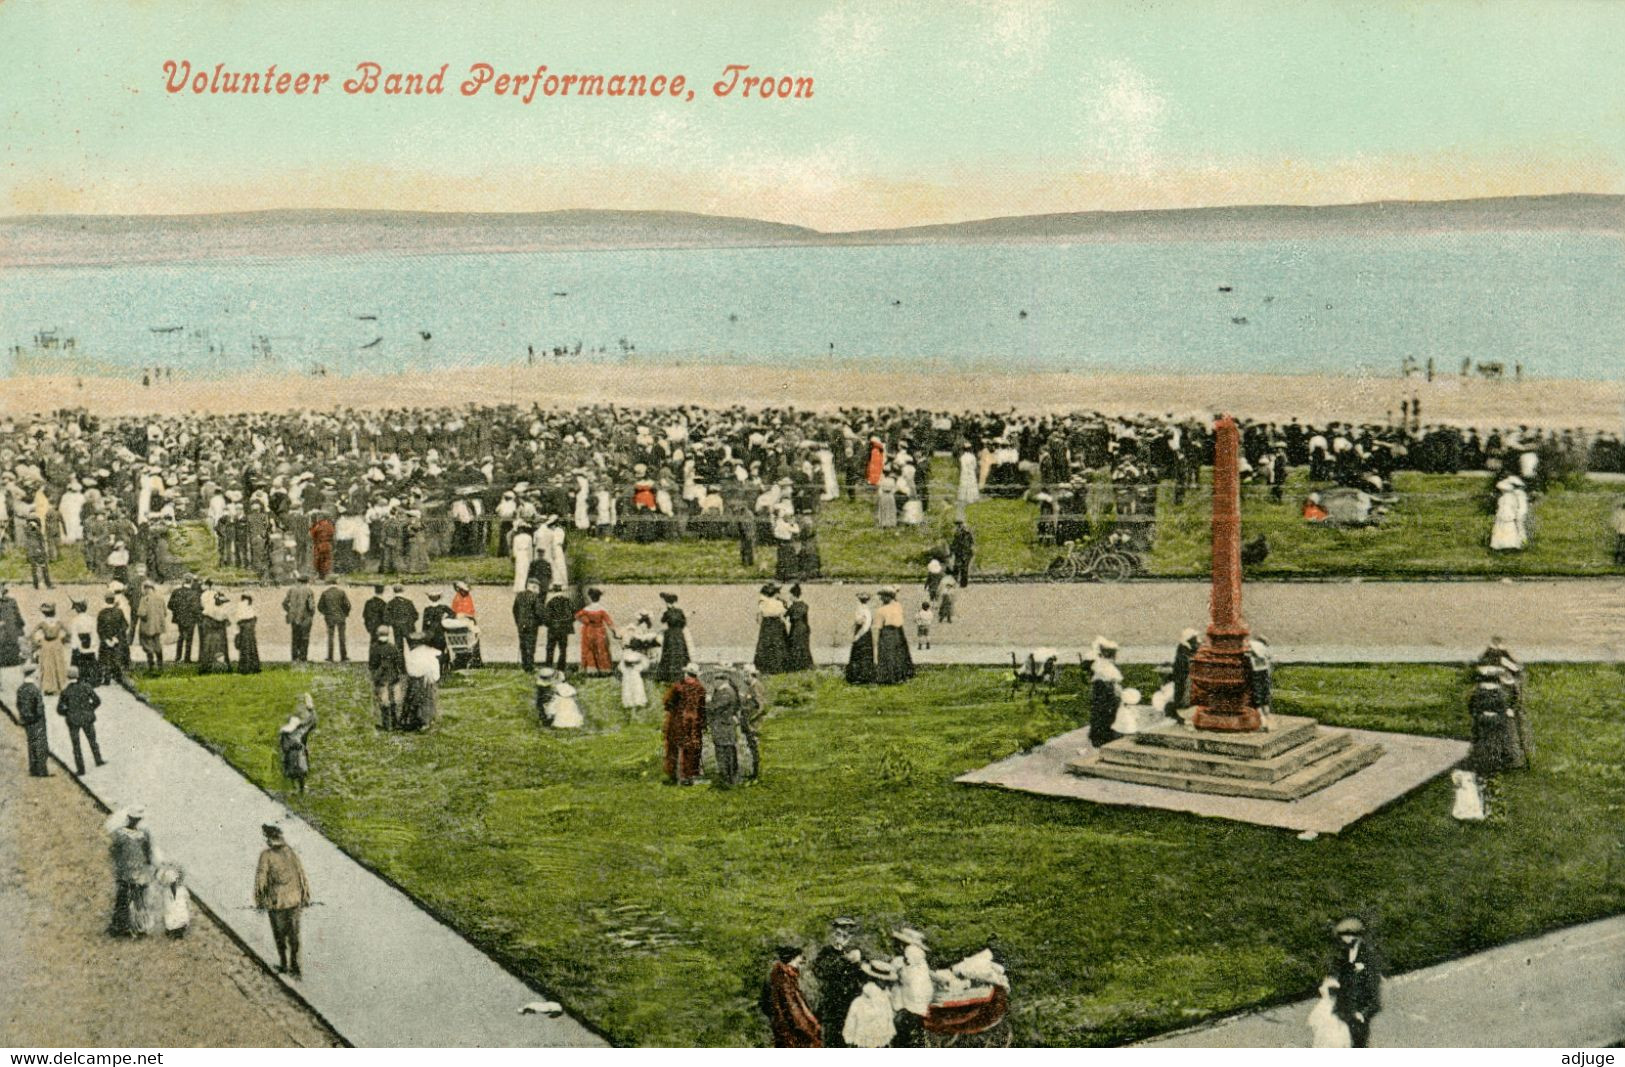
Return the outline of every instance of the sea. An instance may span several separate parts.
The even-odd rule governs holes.
[[[290,372],[347,375],[462,365],[726,362],[812,367],[823,364],[1094,372],[1397,374],[1407,359],[1449,375],[1488,364],[1542,378],[1618,379],[1625,364],[1625,244],[1617,236],[1561,233],[1393,234],[1262,241],[951,244],[249,258],[141,265],[0,270],[0,372],[117,373],[161,366],[187,376]]]

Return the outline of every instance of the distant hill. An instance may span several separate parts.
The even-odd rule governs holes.
[[[1283,239],[1379,232],[1563,231],[1625,233],[1625,196],[1576,194],[1436,202],[1393,202],[1330,206],[1257,206],[1123,212],[1091,212],[1014,217],[905,228],[831,233],[766,221],[675,212],[582,210],[502,214],[329,210],[293,210],[191,216],[29,216],[0,219],[0,266],[103,265],[261,256],[358,254],[413,255],[574,250],[901,244]]]

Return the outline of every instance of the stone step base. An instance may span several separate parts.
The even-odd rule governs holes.
[[[1068,770],[1076,774],[1183,791],[1267,800],[1292,801],[1309,795],[1374,763],[1384,752],[1380,745],[1350,743],[1328,756],[1307,765],[1276,781],[1258,781],[1234,776],[1175,770],[1162,770],[1107,761],[1100,752],[1069,763]]]
[[[1175,774],[1244,779],[1268,783],[1280,782],[1308,766],[1325,759],[1350,746],[1353,740],[1344,731],[1327,730],[1317,733],[1311,730],[1307,740],[1278,754],[1266,758],[1252,759],[1206,752],[1172,749],[1149,743],[1150,735],[1138,735],[1119,739],[1106,745],[1099,753],[1102,762]]]
[[[1254,760],[1268,759],[1312,740],[1320,729],[1317,720],[1302,716],[1275,716],[1271,730],[1246,733],[1230,733],[1200,730],[1183,723],[1176,723],[1135,736],[1146,745]]]

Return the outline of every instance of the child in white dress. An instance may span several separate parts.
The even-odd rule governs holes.
[[[1334,978],[1326,977],[1319,987],[1319,998],[1311,1009],[1307,1021],[1312,1033],[1312,1048],[1350,1048],[1352,1044],[1348,1025],[1334,1013],[1335,999],[1333,993],[1340,985]]]
[[[644,708],[648,703],[648,694],[643,675],[649,666],[649,658],[642,653],[629,647],[622,654],[618,667],[621,674],[621,700],[624,709]]]
[[[165,863],[157,868],[155,879],[161,899],[163,926],[169,938],[180,938],[186,935],[190,922],[190,894],[183,881],[183,872],[179,866]]]

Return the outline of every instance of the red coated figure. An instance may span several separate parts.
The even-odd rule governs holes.
[[[698,677],[698,667],[692,663],[685,667],[683,679],[671,686],[664,700],[664,770],[668,780],[683,785],[691,784],[699,778],[706,706],[706,689]]]
[[[325,579],[332,571],[333,547],[336,527],[333,520],[323,516],[312,523],[309,532],[313,548],[313,566],[319,578]]]

